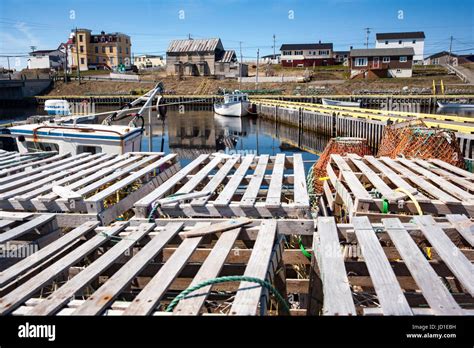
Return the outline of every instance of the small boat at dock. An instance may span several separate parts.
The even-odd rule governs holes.
[[[237,90],[231,93],[224,94],[224,103],[214,103],[214,110],[216,114],[224,116],[240,117],[245,116],[249,113],[250,103],[248,99],[248,95]]]
[[[361,102],[360,101],[356,102],[342,101],[338,100],[334,100],[330,99],[322,98],[322,103],[323,105],[332,106],[351,107],[359,107],[361,106]]]
[[[462,103],[453,103],[451,102],[443,103],[439,101],[437,101],[437,104],[439,108],[455,108],[470,109],[474,109],[474,104]]]

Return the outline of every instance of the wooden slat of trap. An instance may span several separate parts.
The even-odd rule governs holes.
[[[461,202],[456,198],[440,189],[427,181],[422,177],[419,176],[393,159],[386,157],[379,158],[388,165],[403,175],[409,180],[421,188],[426,192],[436,197],[440,200],[445,203],[454,204],[461,204]]]
[[[189,286],[194,286],[204,281],[218,277],[219,273],[223,267],[227,257],[231,250],[242,228],[238,228],[221,234],[221,235]],[[202,306],[207,298],[207,297],[213,285],[209,285],[193,292],[192,297],[181,300],[176,307],[173,314],[182,315],[198,315]]]
[[[306,176],[304,168],[304,164],[302,154],[296,152],[293,156],[294,178],[294,203],[295,207],[307,208],[310,206],[308,193],[306,180]]]
[[[397,160],[402,163],[413,171],[413,172],[418,173],[429,179],[441,187],[451,195],[463,201],[467,201],[471,204],[473,204],[474,195],[471,194],[462,189],[441,177],[422,167],[418,165],[413,161],[402,158]]]
[[[459,306],[439,277],[401,223],[399,219],[381,219],[386,230],[409,270],[422,292],[424,297],[432,310],[434,315],[460,315],[464,314],[464,310]]]
[[[64,178],[57,180],[53,179],[51,182],[44,185],[34,190],[28,191],[20,196],[15,197],[14,196],[15,200],[23,201],[34,198],[39,195],[44,194],[51,191],[54,186],[60,186],[63,184],[96,172],[99,165],[115,157],[115,155],[104,155],[106,156],[101,156],[81,165],[76,167],[72,170],[66,172],[67,174]],[[72,174],[73,171],[76,174]]]
[[[269,159],[269,155],[260,155],[258,161],[258,163],[254,171],[254,173],[240,202],[241,207],[251,207],[255,204],[266,170]]]
[[[27,222],[0,234],[0,244],[9,241],[14,240],[30,232],[51,221],[55,218],[55,214],[44,214]]]
[[[406,299],[395,275],[375,233],[367,217],[354,217],[352,221],[357,239],[362,251],[363,256],[368,269],[384,315],[414,315]]]
[[[69,154],[57,155],[52,154],[51,156],[44,156],[38,157],[34,156],[20,162],[20,163],[4,165],[0,167],[0,177],[10,174],[11,175],[17,172],[22,171],[27,168],[33,168],[41,165],[47,163],[53,162],[59,159],[64,158]]]
[[[265,279],[267,274],[277,231],[277,225],[275,220],[266,220],[262,222],[251,256],[245,269],[244,276]],[[257,311],[262,291],[262,287],[253,283],[242,281],[240,284],[230,311],[231,315],[255,315]]]
[[[440,167],[444,168],[465,178],[470,180],[474,180],[474,174],[445,162],[438,159],[428,159],[428,162],[433,163]]]
[[[152,203],[158,199],[162,198],[166,193],[173,189],[174,186],[183,179],[209,157],[207,154],[203,154],[193,161],[170,178],[162,185],[152,192],[135,203],[136,213],[138,216],[145,217]]]
[[[453,224],[456,229],[471,246],[474,246],[474,222],[468,219],[466,216],[457,214],[450,214],[445,217]]]
[[[28,298],[38,290],[46,285],[60,273],[78,261],[104,243],[108,240],[110,236],[116,235],[127,227],[128,222],[118,222],[101,233],[95,236],[42,271],[0,299],[0,315],[4,315],[9,313],[19,306]]]
[[[160,269],[157,274],[153,277],[136,297],[125,311],[123,315],[149,315],[155,308],[171,284],[186,264],[191,255],[202,240],[203,237],[185,238],[175,252],[165,264]],[[210,226],[212,223],[201,223],[199,227]]]
[[[4,192],[9,191],[17,187],[20,187],[27,184],[51,175],[52,173],[59,172],[64,168],[71,168],[71,162],[90,156],[90,153],[84,153],[74,156],[69,156],[62,159],[58,161],[38,167],[28,172],[29,173],[22,172],[2,178],[0,178],[0,192]]]
[[[281,195],[283,180],[284,169],[285,163],[285,154],[277,154],[275,158],[275,162],[271,176],[271,179],[267,195],[265,202],[265,206],[269,208],[277,208],[281,206]]]
[[[86,286],[97,277],[114,262],[121,257],[145,236],[156,226],[152,223],[138,225],[133,232],[116,244],[82,271],[63,285],[30,311],[27,315],[52,315],[71,299],[75,294]]]
[[[227,160],[225,163],[219,170],[205,186],[202,191],[207,191],[214,192],[218,187],[226,178],[228,174],[240,159],[240,155],[238,155],[231,158]],[[191,206],[203,206],[207,203],[211,196],[206,197],[202,197],[193,199],[190,203]]]
[[[148,243],[121,268],[112,276],[90,297],[79,307],[74,311],[74,315],[97,315],[103,312],[107,307],[119,294],[143,269],[148,263],[156,257],[164,247],[179,231],[183,225],[182,223],[169,223],[163,230]]]
[[[317,232],[313,237],[313,255],[317,255],[323,287],[324,302],[323,311],[324,315],[356,315],[356,311],[352,297],[352,293],[350,287],[344,264],[343,256],[341,252],[337,229],[334,218],[330,217],[319,217],[317,220]]]
[[[414,159],[413,161],[420,166],[432,172],[442,176],[442,177],[459,185],[470,191],[474,191],[474,183],[470,181],[464,177],[457,175],[459,174],[452,173],[442,168],[437,167],[431,162],[426,161],[418,159]]]
[[[228,205],[234,195],[234,194],[247,172],[254,159],[254,155],[246,155],[235,172],[234,173],[222,191],[214,201],[212,205],[219,206],[224,206]]]
[[[432,216],[414,216],[414,222],[418,225],[429,242],[438,253],[448,267],[458,280],[466,289],[471,296],[474,296],[474,267],[470,261],[466,257],[454,244],[444,232],[436,223]]]
[[[19,276],[39,264],[43,261],[51,257],[58,252],[78,241],[82,236],[96,228],[100,223],[92,221],[90,222],[86,222],[40,250],[18,262],[12,266],[0,273],[0,287],[2,287],[14,278]]]

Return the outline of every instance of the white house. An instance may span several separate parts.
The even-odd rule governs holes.
[[[134,57],[134,64],[139,68],[148,68],[161,67],[165,65],[165,63],[162,56],[156,55],[138,55]]]
[[[423,64],[424,54],[424,44],[425,36],[424,32],[400,32],[396,33],[376,33],[376,48],[397,48],[412,47],[415,53],[413,59],[413,64]]]
[[[266,55],[261,57],[261,61],[265,64],[280,64],[280,62],[281,54],[269,54],[271,55]]]
[[[30,52],[27,65],[29,69],[52,69],[57,70],[64,69],[66,58],[65,47],[62,43],[57,49],[53,50],[39,50]]]

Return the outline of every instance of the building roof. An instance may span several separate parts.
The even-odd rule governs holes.
[[[281,56],[281,54],[269,54],[271,55],[267,55],[260,57],[263,59],[267,58],[270,59],[275,59]]]
[[[280,51],[285,50],[299,50],[318,49],[333,49],[333,44],[331,43],[308,43],[306,44],[282,44]]]
[[[334,51],[334,54],[343,55],[348,54],[351,52],[349,51]]]
[[[360,56],[358,57],[379,56],[401,56],[399,55],[414,56],[414,49],[411,47],[404,47],[402,48],[384,48],[362,49],[353,49],[349,52],[351,57],[355,57]]]
[[[33,51],[29,53],[30,55],[41,54],[47,54],[58,50],[56,49],[52,49],[54,50],[39,50]]]
[[[215,51],[220,42],[220,38],[214,38],[212,39],[195,39],[175,40],[171,41],[167,50],[167,53],[173,52],[177,53],[190,52],[204,52]]]
[[[216,61],[225,63],[230,62],[235,58],[236,60],[236,54],[234,50],[229,50],[225,51],[218,57]]]
[[[376,39],[378,40],[393,39],[412,39],[425,38],[425,36],[424,32],[419,31],[421,32],[406,32],[386,33],[377,33],[376,35]]]
[[[440,57],[449,55],[449,52],[445,51],[441,51],[441,52],[436,53],[425,58],[426,59],[431,59],[438,58]],[[457,55],[452,53],[451,54],[452,57],[457,57]]]

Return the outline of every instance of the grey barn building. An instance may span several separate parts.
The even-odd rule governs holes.
[[[218,37],[211,39],[195,39],[175,40],[171,41],[166,53],[167,71],[167,75],[190,76],[206,76],[229,77],[239,77],[239,65],[236,54],[234,50],[225,50],[221,41]],[[247,76],[247,66],[242,63],[242,76]]]

